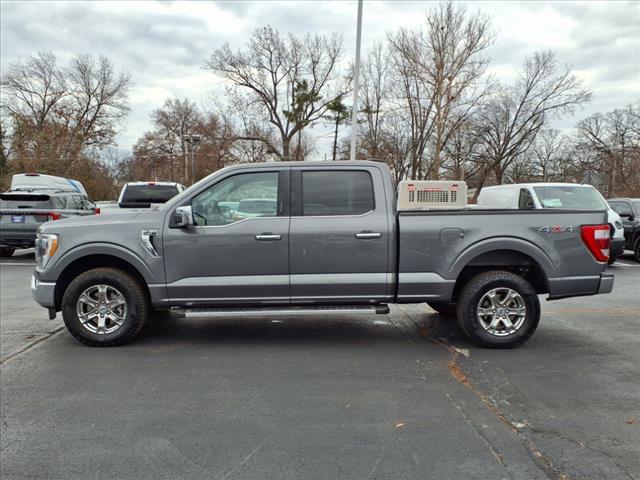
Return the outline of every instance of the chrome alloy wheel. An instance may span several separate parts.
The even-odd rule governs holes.
[[[518,292],[509,288],[503,287],[493,289],[483,295],[478,304],[477,311],[477,317],[483,329],[493,335],[501,337],[512,335],[522,326],[526,318],[527,311],[524,299]]]
[[[113,332],[122,326],[127,314],[127,306],[125,298],[120,291],[113,287],[108,285],[95,285],[86,289],[79,297],[76,306],[77,315],[83,327],[93,333],[100,334],[108,334]]]

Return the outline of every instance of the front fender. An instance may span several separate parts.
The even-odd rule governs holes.
[[[96,255],[109,255],[120,259],[132,265],[142,276],[148,284],[159,283],[158,279],[156,279],[153,272],[147,263],[134,252],[119,245],[105,242],[97,242],[79,245],[67,251],[50,266],[45,271],[39,272],[41,280],[48,281],[55,281],[71,263],[81,258]]]
[[[476,243],[470,246],[458,255],[454,261],[449,271],[450,278],[457,278],[465,267],[475,258],[482,254],[498,250],[511,250],[526,255],[534,260],[541,268],[547,278],[553,277],[556,270],[556,266],[548,254],[535,244],[521,239],[510,237],[493,237]]]

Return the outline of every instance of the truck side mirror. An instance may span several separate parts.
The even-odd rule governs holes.
[[[194,225],[193,219],[192,208],[189,204],[188,206],[183,206],[177,207],[173,214],[173,222],[176,228],[187,228]]]
[[[628,211],[624,211],[619,213],[620,217],[624,217],[631,221],[635,220],[634,219],[634,217],[632,213]]]

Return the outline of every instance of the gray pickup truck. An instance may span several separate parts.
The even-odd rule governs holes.
[[[249,164],[227,167],[205,178],[160,207],[135,214],[86,217],[50,222],[40,227],[36,245],[37,266],[32,279],[33,299],[48,309],[51,319],[61,310],[69,332],[80,341],[91,346],[112,346],[131,341],[154,311],[171,309],[189,317],[347,313],[386,314],[390,303],[427,303],[444,315],[455,315],[467,335],[480,346],[507,348],[523,344],[534,332],[541,316],[538,295],[545,294],[551,299],[611,292],[614,275],[605,272],[609,245],[609,230],[605,211],[565,210],[478,210],[396,211],[396,195],[390,172],[383,163],[359,161]],[[246,199],[263,200],[260,208],[248,213],[233,207]]]

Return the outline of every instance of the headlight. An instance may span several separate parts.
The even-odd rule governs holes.
[[[35,243],[35,255],[37,263],[39,269],[44,269],[52,256],[55,254],[58,248],[58,236],[54,234],[38,234]]]

